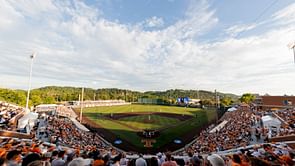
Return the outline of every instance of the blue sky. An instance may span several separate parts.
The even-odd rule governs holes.
[[[267,93],[276,95],[295,94],[295,68],[292,51],[286,46],[295,40],[295,2],[290,0],[265,0],[233,1],[201,0],[197,1],[189,0],[92,0],[83,1],[79,0],[67,0],[63,1],[53,0],[0,0],[0,60],[1,64],[0,69],[0,87],[26,89],[28,85],[28,77],[30,62],[29,55],[34,51],[38,53],[34,63],[34,68],[32,84],[34,88],[50,85],[71,86],[99,88],[124,88],[143,91],[148,90],[164,90],[173,88],[217,90],[239,94],[250,92],[263,94]]]

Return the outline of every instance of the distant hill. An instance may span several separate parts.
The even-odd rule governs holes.
[[[120,99],[125,100],[128,102],[136,102],[140,98],[152,98],[165,100],[171,102],[175,102],[177,97],[181,97],[198,98],[202,100],[206,100],[215,101],[215,93],[213,92],[202,90],[192,90],[172,89],[164,91],[151,91],[141,92],[124,89],[111,88],[95,89],[89,88],[85,88],[84,93],[84,100],[96,100],[101,99],[105,100],[112,99]],[[81,94],[81,88],[75,87],[68,87],[50,86],[39,88],[31,90],[30,101],[30,105],[46,104],[51,103],[58,103],[64,101],[68,101],[79,100],[79,94]],[[26,91],[22,90],[16,90],[0,88],[0,100],[18,104],[24,106],[26,99]],[[233,94],[217,92],[220,99],[227,97],[234,101],[238,100],[239,96]]]

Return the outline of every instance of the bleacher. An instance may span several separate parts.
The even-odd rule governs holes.
[[[54,165],[52,161],[56,159],[55,153],[63,154],[65,163],[67,162],[69,166],[76,160],[82,161],[83,165],[97,165],[97,163],[106,163],[103,165],[111,165],[117,163],[124,165],[123,163],[130,165],[135,165],[136,161],[141,155],[134,152],[124,152],[101,139],[98,133],[93,133],[84,129],[84,127],[79,126],[79,122],[73,119],[73,110],[65,108],[59,110],[57,115],[53,115],[49,114],[44,116],[39,116],[39,120],[31,134],[23,134],[11,131],[0,131],[0,144],[1,142],[0,155],[0,166],[2,161],[8,163],[12,159],[8,157],[13,153],[16,155],[20,155],[24,162],[31,154],[37,155],[36,162],[45,163]],[[279,143],[259,143],[252,140],[254,130],[260,122],[259,116],[254,111],[244,109],[226,113],[220,120],[218,124],[209,126],[206,130],[202,131],[199,137],[193,142],[182,149],[168,154],[172,154],[172,160],[179,165],[222,165],[226,166],[237,165],[294,165],[295,155],[294,150],[287,145],[295,145],[294,135],[288,136],[291,140],[286,140],[287,137],[279,137],[271,138],[272,141]],[[157,163],[165,161],[165,152],[152,155],[148,154],[142,156],[143,160],[149,165],[153,165],[157,160]],[[9,113],[5,120],[9,121],[18,113],[22,112],[22,109],[14,106],[10,107],[6,104],[2,104],[1,111],[3,110]],[[290,122],[289,118],[282,116],[281,112],[277,114],[283,119]],[[261,131],[262,138],[266,133]],[[290,111],[282,114],[289,115]]]
[[[24,110],[22,107],[19,107],[15,105],[1,101],[0,102],[0,129],[5,130],[15,130],[15,126],[16,124],[18,119],[22,117]]]

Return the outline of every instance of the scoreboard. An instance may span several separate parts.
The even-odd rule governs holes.
[[[188,104],[190,100],[189,97],[178,97],[177,99],[177,103],[182,104]]]

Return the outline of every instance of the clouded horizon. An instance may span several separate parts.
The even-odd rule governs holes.
[[[20,89],[27,89],[30,63],[30,56],[34,51],[38,54],[34,60],[32,86],[34,88],[53,85],[99,88],[122,88],[141,91],[175,89],[194,89],[215,90],[238,94],[249,92],[274,95],[295,94],[295,67],[292,50],[287,47],[288,43],[295,42],[295,3],[290,0],[282,1],[275,0],[247,1],[232,1],[202,0],[198,1],[188,0],[144,0],[140,1],[124,0],[89,0],[85,1],[73,0],[60,1],[56,0],[0,0],[0,87]]]

